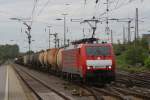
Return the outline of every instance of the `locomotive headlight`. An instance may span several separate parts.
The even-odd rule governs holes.
[[[87,66],[87,69],[89,69],[93,68],[93,66]]]
[[[106,68],[111,69],[112,66],[106,66]]]
[[[107,66],[110,68],[111,68],[111,66]]]

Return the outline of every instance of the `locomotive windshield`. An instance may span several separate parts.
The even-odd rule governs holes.
[[[86,52],[88,56],[109,56],[110,54],[110,47],[106,46],[98,46],[100,47],[96,46],[98,47],[88,47],[86,48]]]

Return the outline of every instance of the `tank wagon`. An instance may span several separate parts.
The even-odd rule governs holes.
[[[43,50],[41,51],[40,52],[38,58],[39,63],[40,67],[44,68],[45,67],[44,64],[44,50]]]
[[[54,71],[57,71],[58,70],[57,65],[57,54],[59,50],[58,48],[51,48],[53,49],[49,49],[47,55],[48,66],[51,68],[48,68]]]
[[[28,54],[23,57],[24,65],[29,65],[31,64],[36,66],[40,68],[46,68],[46,69],[60,74],[66,77],[72,78],[77,77],[81,78],[83,80],[105,80],[108,82],[109,82],[115,79],[115,56],[114,54],[112,45],[109,43],[76,43],[78,44],[71,45],[65,48],[54,48],[43,51],[36,53],[33,55],[33,59],[31,62],[27,60],[30,58]],[[33,64],[32,62],[33,60]]]
[[[37,52],[33,54],[33,61],[32,65],[34,68],[38,68],[38,66],[41,66],[39,60],[39,58],[40,52]]]
[[[44,58],[44,66],[47,66],[48,65],[47,58],[48,54],[47,50],[45,51],[44,52],[44,56],[43,54]]]

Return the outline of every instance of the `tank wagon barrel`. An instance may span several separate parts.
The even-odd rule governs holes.
[[[57,54],[59,50],[58,48],[55,48],[47,50],[47,58],[48,64],[52,70],[57,70],[58,69],[57,66],[57,60],[56,62],[57,58]]]
[[[30,62],[30,60],[29,55],[26,55],[23,57],[24,61],[23,59],[24,63],[23,61],[24,65],[28,65]]]
[[[44,52],[44,66],[46,66],[47,68],[48,63],[47,56],[48,58],[48,54],[47,50],[45,51]]]
[[[65,49],[62,48],[61,50],[60,48],[57,54],[57,59],[56,62],[57,60],[58,71],[62,71],[62,51]]]
[[[34,64],[34,53],[33,53],[29,55],[29,62],[30,64]]]
[[[41,67],[44,67],[44,51],[41,51],[39,54],[39,58],[38,59],[40,63]]]
[[[39,59],[38,61],[39,55],[41,53],[38,52],[36,53],[34,53],[33,56],[33,65],[37,68],[40,64]]]

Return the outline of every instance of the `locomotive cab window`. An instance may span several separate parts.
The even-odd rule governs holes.
[[[98,46],[100,47],[96,46],[98,47],[88,47],[86,48],[86,52],[88,56],[109,56],[110,54],[110,47],[106,46]]]

